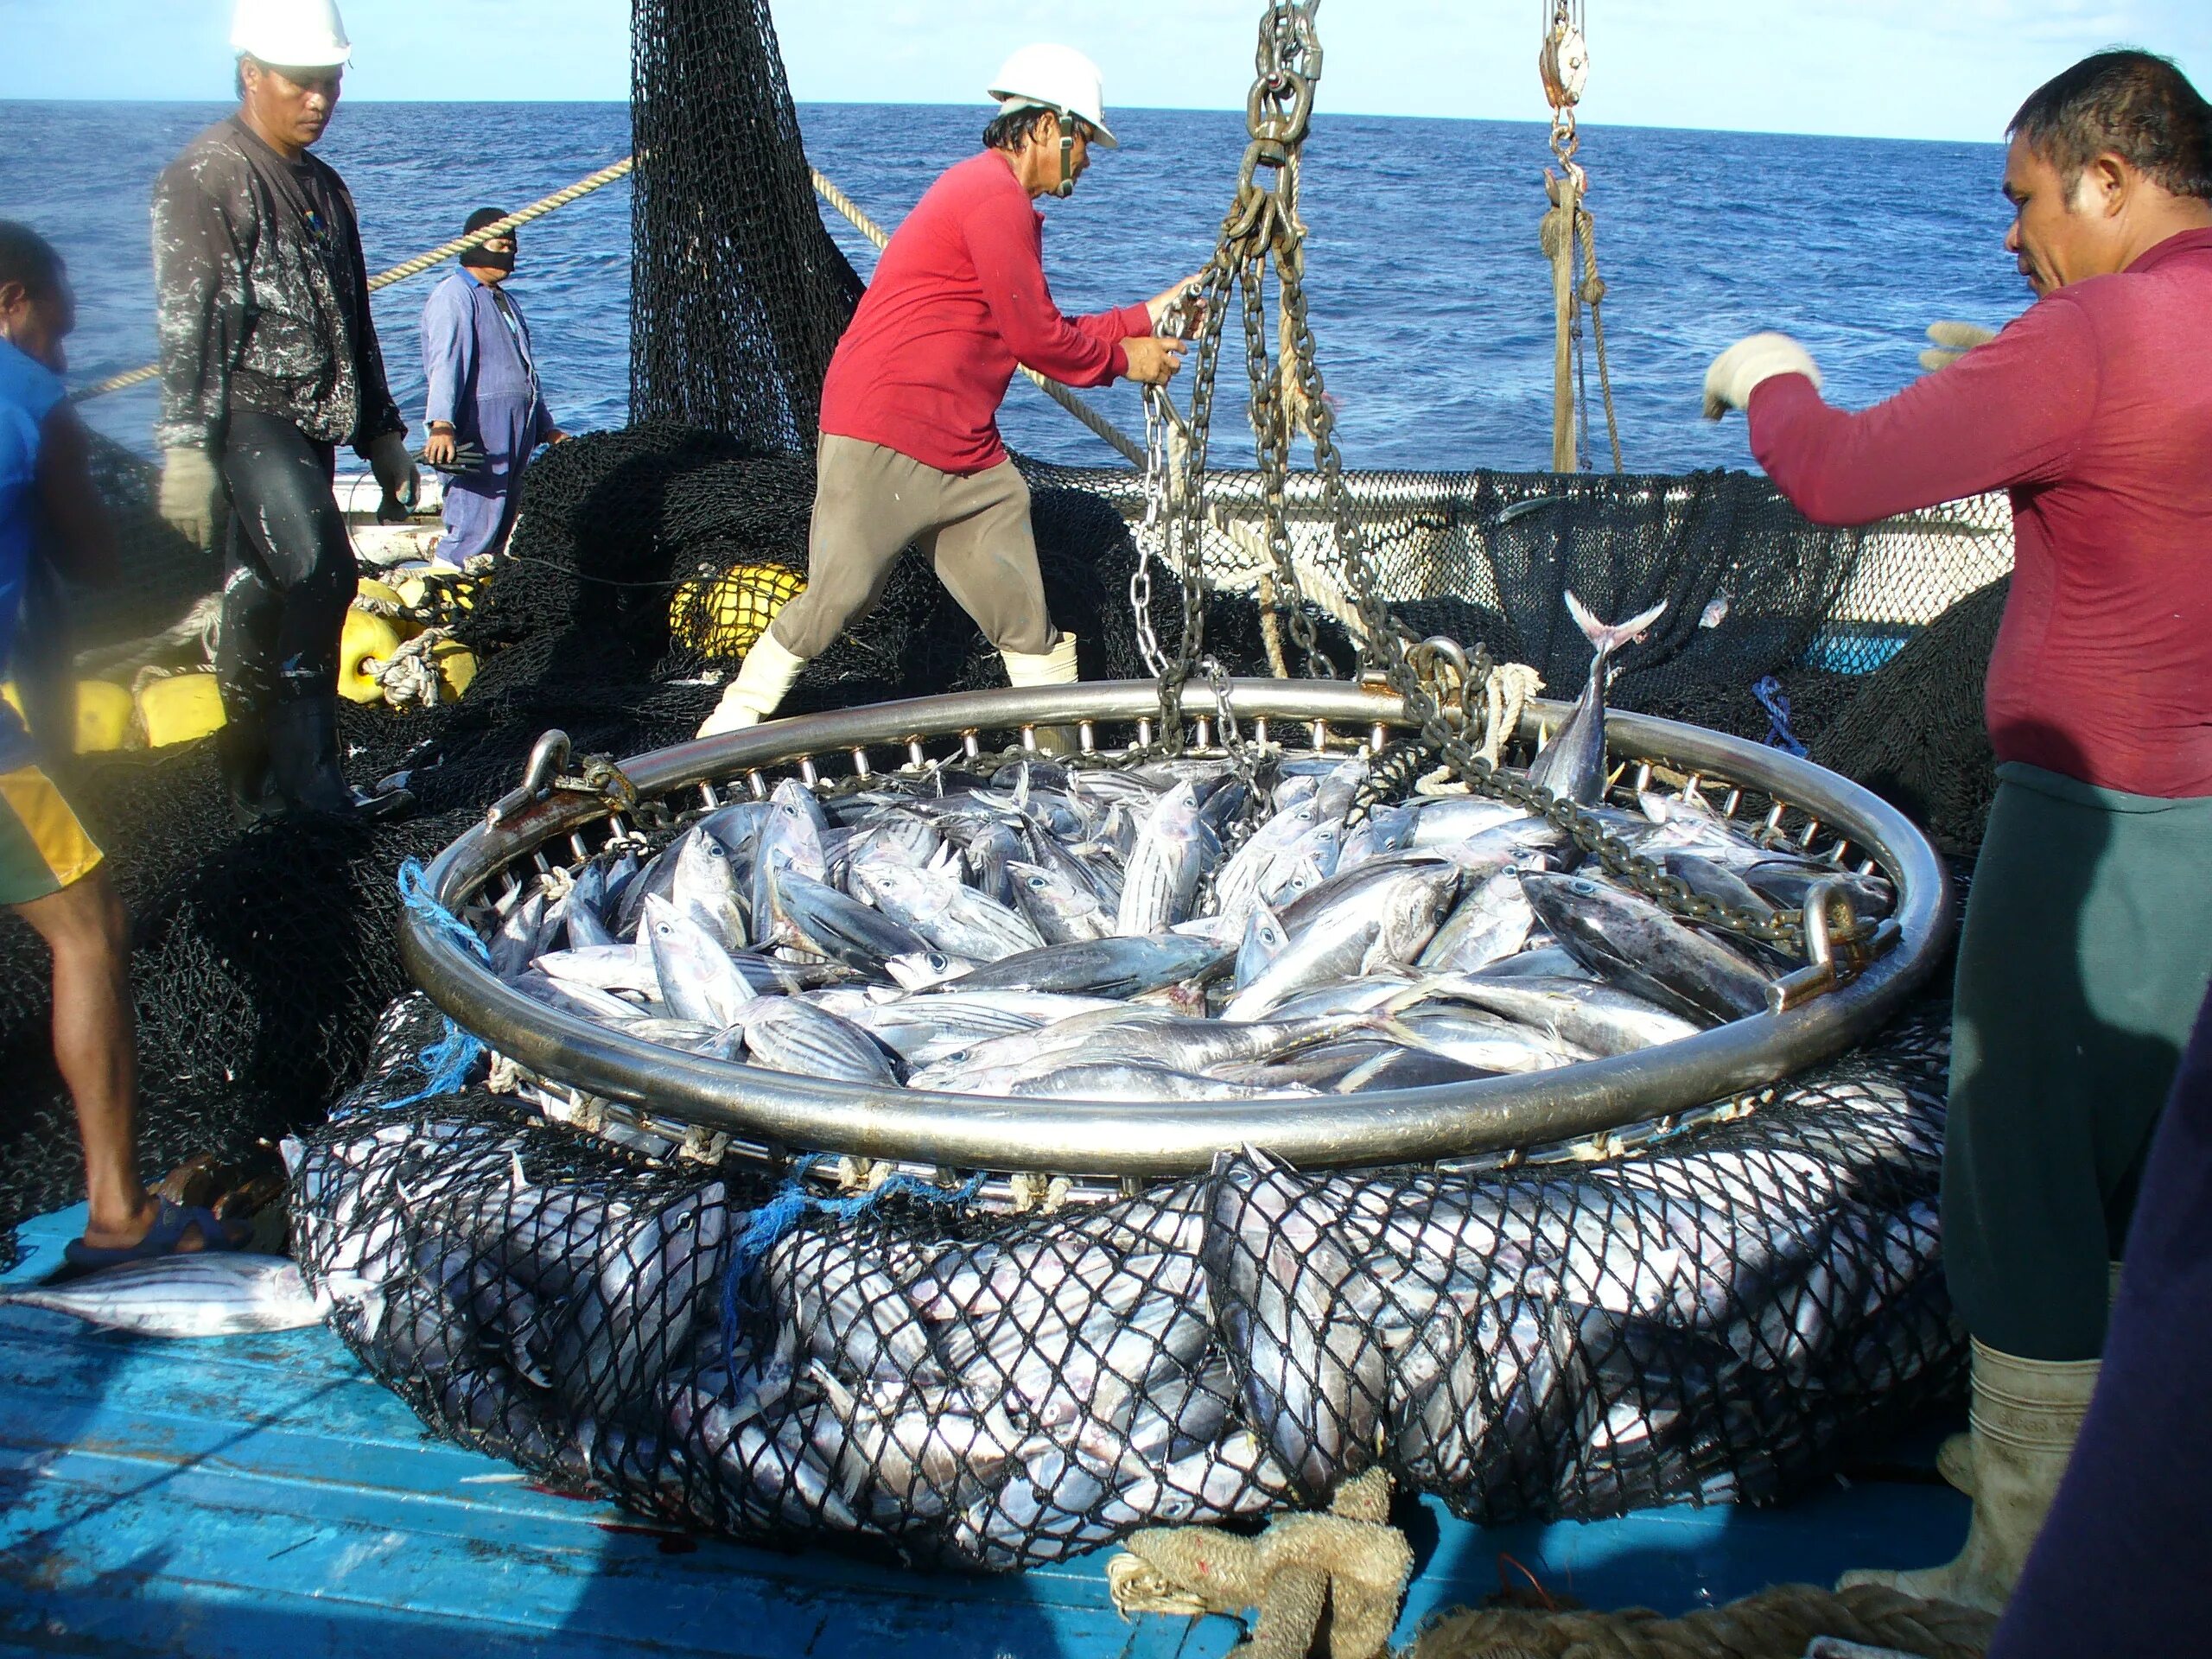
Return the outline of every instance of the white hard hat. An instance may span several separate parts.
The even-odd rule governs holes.
[[[335,0],[237,0],[231,41],[233,50],[277,67],[334,67],[348,63],[352,49]]]
[[[1038,44],[1022,48],[1010,55],[988,90],[988,96],[1000,101],[1002,114],[1028,108],[1039,108],[1076,116],[1088,124],[1103,146],[1115,149],[1118,143],[1103,120],[1102,74],[1096,64],[1080,51],[1058,44]]]

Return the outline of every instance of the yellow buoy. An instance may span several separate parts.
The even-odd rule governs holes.
[[[397,577],[393,585],[401,601],[410,609],[427,609],[435,614],[448,612],[467,612],[472,608],[480,578],[441,569],[435,572],[416,570]]]
[[[404,638],[393,621],[355,609],[349,609],[345,618],[340,651],[338,689],[340,695],[356,702],[369,703],[382,701],[383,693],[378,681],[367,671],[365,664],[372,659],[380,664],[391,660]]]
[[[433,646],[430,653],[437,672],[445,700],[454,701],[464,696],[476,675],[477,663],[474,654],[466,647],[454,641],[446,639]]]
[[[671,604],[671,630],[677,640],[711,658],[736,658],[749,651],[779,609],[806,586],[804,578],[793,571],[774,565],[742,564],[733,567],[719,579],[687,581],[677,588]]]
[[[135,706],[130,694],[125,688],[104,680],[81,680],[77,684],[75,751],[79,753],[105,753],[122,748],[129,737]]]
[[[362,577],[357,584],[356,605],[364,601],[371,601],[398,609],[412,609],[420,598],[410,598],[403,586],[397,588],[374,578]],[[389,617],[403,639],[410,638],[423,631],[424,624],[411,616],[397,615]]]
[[[149,747],[156,748],[193,741],[212,734],[226,722],[215,675],[208,672],[191,672],[149,679],[137,690],[137,707]]]

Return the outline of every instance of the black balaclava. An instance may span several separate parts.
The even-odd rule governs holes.
[[[460,257],[464,265],[512,273],[516,251],[495,252],[481,245],[465,251]],[[472,234],[508,216],[506,210],[485,207],[473,212],[464,226],[463,235]],[[508,234],[512,238],[515,234],[512,230]]]

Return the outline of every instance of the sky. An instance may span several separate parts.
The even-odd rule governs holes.
[[[2212,89],[2212,4],[2204,0],[1588,0],[1592,73],[1581,114],[1591,124],[1961,140],[1993,140],[2026,92],[2080,55],[2118,41],[2173,54],[2202,86]],[[794,93],[801,101],[972,103],[1007,50],[1054,28],[1102,63],[1111,106],[1238,108],[1249,86],[1260,0],[1134,0],[1041,10],[1032,0],[774,0],[772,10]],[[625,0],[351,0],[343,8],[357,54],[346,94],[363,99],[620,99],[626,97],[629,7]],[[1543,0],[1338,0],[1318,14],[1326,58],[1319,107],[1342,113],[1536,119],[1546,114],[1534,67]],[[220,99],[229,95],[228,0],[0,0],[0,98]]]

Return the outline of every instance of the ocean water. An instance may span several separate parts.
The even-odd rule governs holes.
[[[1927,322],[1952,317],[1996,326],[2030,301],[2002,245],[2001,147],[1592,127],[1583,136],[1623,448],[1631,470],[1750,466],[1741,422],[1699,419],[1700,378],[1711,355],[1745,332],[1781,327],[1811,347],[1837,400],[1864,405],[1909,383]],[[1363,468],[1541,468],[1549,466],[1552,314],[1548,270],[1535,245],[1548,149],[1542,124],[1323,116],[1308,143],[1303,193],[1314,324],[1347,464]],[[0,163],[0,216],[29,221],[62,248],[80,296],[72,374],[88,381],[150,359],[155,344],[147,205],[155,175],[220,105],[20,103],[0,106],[10,141]],[[344,105],[321,148],[354,191],[371,270],[393,264],[456,233],[473,207],[522,206],[627,153],[628,111],[618,105]],[[1231,194],[1245,139],[1241,112],[1116,111],[1120,150],[1101,153],[1072,200],[1047,202],[1046,267],[1063,308],[1078,312],[1144,298],[1205,264]],[[525,229],[515,289],[529,312],[556,416],[572,431],[620,425],[627,419],[629,195],[626,182],[606,188]],[[810,158],[883,224],[894,224],[944,167],[973,151],[983,112],[950,106],[803,105],[799,112]],[[1112,452],[1019,378],[1001,421],[1018,448],[1066,463],[1111,462]],[[396,395],[413,423],[421,419],[418,313],[435,274],[383,291],[375,308]],[[142,388],[86,405],[94,425],[148,452],[155,397]],[[1216,455],[1233,463],[1244,371],[1236,351],[1224,356]],[[1126,430],[1142,430],[1138,395],[1126,385],[1090,394]],[[874,251],[825,209],[831,229],[864,276]]]

